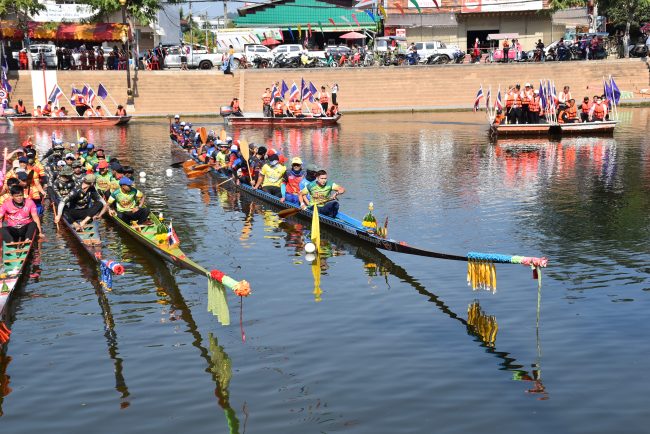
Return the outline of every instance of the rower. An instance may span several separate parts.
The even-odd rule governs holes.
[[[39,104],[33,111],[33,112],[32,116],[37,117],[41,117],[43,115],[42,112],[41,107]]]
[[[50,104],[49,100],[45,105],[42,110],[42,116],[46,116],[47,117],[51,116],[52,112],[51,102]]]
[[[95,108],[96,116],[102,117],[106,116],[104,109],[99,105]]]
[[[219,142],[218,147],[219,150],[214,157],[216,162],[216,166],[217,170],[224,172],[228,169],[229,165],[229,145],[225,142]]]
[[[64,158],[64,162],[69,166],[72,168],[72,164],[75,162],[76,158],[76,156],[72,153],[67,153]]]
[[[107,199],[111,192],[118,188],[119,188],[119,183],[113,176],[109,169],[109,163],[105,160],[103,160],[98,163],[97,168],[98,172],[95,176],[95,188],[97,192],[102,198]]]
[[[51,186],[55,193],[59,198],[63,198],[67,196],[76,187],[74,181],[72,180],[73,172],[72,167],[66,166],[59,171],[57,176],[54,179]]]
[[[59,223],[62,215],[64,215],[77,231],[83,230],[84,226],[92,219],[98,219],[103,207],[101,198],[94,186],[96,181],[95,175],[90,174],[85,176],[80,187],[76,188],[66,196],[62,198],[59,204],[55,218],[55,223]]]
[[[96,164],[97,164],[99,160],[96,154],[95,147],[93,143],[88,143],[86,147],[86,152],[82,156],[82,161],[87,168],[91,168]]]
[[[260,172],[255,185],[253,188],[258,189],[262,186],[262,190],[276,197],[283,198],[281,186],[284,180],[284,176],[286,169],[284,165],[279,164],[279,158],[277,154],[274,154],[269,157],[268,163],[264,164]]]
[[[337,197],[345,192],[344,188],[335,183],[329,182],[326,170],[321,170],[316,173],[316,177],[315,181],[308,184],[300,191],[299,199],[302,209],[306,209],[309,206],[318,205],[318,210],[320,214],[335,218],[338,213],[339,205]],[[309,199],[306,198],[309,194]]]
[[[118,105],[117,108],[117,112],[116,110],[115,116],[119,116],[122,117],[127,116],[127,113],[125,109],[122,105]]]
[[[16,178],[11,178],[7,180],[7,187],[8,187],[6,192],[0,196],[0,207],[6,200],[11,199],[11,192],[10,194],[11,187],[16,186],[14,185],[19,185],[19,180]]]
[[[585,96],[581,105],[581,110],[580,115],[582,123],[583,122],[587,122],[589,119],[589,113],[591,109],[591,104],[588,96]]]
[[[71,166],[73,170],[73,172],[72,179],[76,186],[80,186],[85,174],[83,170],[83,165],[81,161],[80,160],[76,160],[74,161],[73,161]]]
[[[277,97],[276,96],[273,108],[273,113],[274,117],[279,118],[285,117],[285,105],[282,100],[281,98]]]
[[[100,218],[107,211],[113,216],[117,215],[120,219],[128,223],[135,221],[139,224],[143,224],[148,220],[149,214],[148,208],[144,206],[145,200],[144,194],[140,191],[133,187],[133,182],[126,176],[119,180],[119,188],[112,193],[99,215]],[[115,205],[116,210],[113,210],[112,205]]]
[[[17,174],[17,178],[20,182],[20,186],[24,189],[27,198],[30,198],[34,203],[37,208],[37,211],[40,216],[43,212],[43,207],[42,203],[46,196],[46,193],[42,187],[38,178],[33,171],[30,172],[31,176],[25,171],[19,171]]]
[[[183,125],[181,125],[180,116],[178,114],[174,116],[174,122],[171,126],[171,128],[172,132],[176,132],[178,133]]]
[[[15,185],[10,188],[11,200],[6,200],[0,207],[0,224],[2,236],[2,240],[4,244],[14,243],[27,240],[31,240],[34,236],[36,231],[38,231],[39,237],[43,237],[40,220],[36,206],[32,200],[25,197],[25,192],[23,187],[19,185]]]
[[[284,174],[285,181],[282,185],[282,195],[281,202],[287,202],[298,206],[300,205],[299,196],[301,190],[306,186],[307,182],[305,178],[306,174],[302,167],[302,161],[300,157],[293,157],[291,163],[291,169]]]
[[[19,99],[17,104],[14,107],[15,112],[20,115],[26,115],[27,113],[26,107],[23,103],[23,99]]]

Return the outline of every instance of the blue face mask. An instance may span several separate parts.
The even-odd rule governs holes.
[[[278,163],[278,161],[274,161],[276,160],[270,162],[271,167],[272,166],[275,167]]]

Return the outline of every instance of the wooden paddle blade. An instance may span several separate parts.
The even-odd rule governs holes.
[[[187,173],[187,177],[191,179],[199,177],[206,174],[211,169],[207,168],[206,169],[200,170],[191,171]]]
[[[227,140],[227,134],[225,130],[226,129],[222,129],[220,133],[220,140],[224,142]]]
[[[192,166],[192,171],[194,171],[208,169],[211,167],[209,164],[200,164],[193,167]]]
[[[289,209],[282,210],[278,212],[278,216],[282,218],[287,218],[299,213],[301,210],[301,208],[287,208]]]
[[[249,145],[246,139],[240,139],[239,142],[240,153],[245,160],[248,161],[250,157],[249,146]]]
[[[188,160],[183,163],[182,164],[183,169],[187,172],[191,170],[196,164],[197,163],[193,160]]]
[[[207,132],[205,127],[200,127],[199,132],[201,141],[204,146],[207,142]]]

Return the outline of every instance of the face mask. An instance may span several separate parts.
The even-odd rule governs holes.
[[[278,161],[272,161],[270,162],[271,166],[275,167],[278,163]]]

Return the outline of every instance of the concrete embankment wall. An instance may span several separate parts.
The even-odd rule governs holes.
[[[166,115],[175,113],[196,114],[216,114],[221,105],[227,105],[234,96],[238,96],[244,111],[261,111],[261,95],[273,82],[285,80],[289,86],[295,81],[299,87],[301,78],[312,82],[317,87],[338,83],[340,90],[338,98],[342,111],[428,110],[471,109],[480,83],[486,91],[491,84],[494,99],[499,85],[503,91],[509,84],[530,82],[538,88],[540,79],[553,79],[559,92],[564,84],[569,85],[576,99],[601,93],[603,78],[612,74],[621,90],[625,92],[624,102],[650,102],[650,77],[648,64],[638,59],[608,61],[528,63],[500,65],[491,64],[473,65],[469,64],[413,67],[239,70],[232,76],[216,71],[140,71],[132,76],[136,91],[134,115]],[[82,88],[84,81],[95,88],[99,82],[103,83],[118,103],[124,103],[126,92],[126,71],[62,71],[57,73],[57,82],[68,96],[73,83]],[[28,70],[10,74],[10,81],[14,88],[13,100],[23,99],[28,108],[33,106],[32,81]]]

